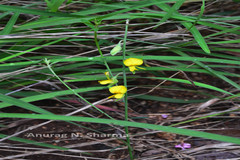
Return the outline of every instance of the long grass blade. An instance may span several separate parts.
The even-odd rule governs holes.
[[[52,116],[46,115],[33,115],[29,114],[11,113],[1,113],[0,117],[5,118],[13,118],[11,117],[17,118],[21,118],[40,119],[63,120],[66,121],[87,122],[92,123],[111,124],[123,126],[134,127],[141,128],[145,128],[149,129],[162,131],[166,132],[173,133],[190,136],[203,138],[208,139],[216,140],[240,145],[240,139],[238,138],[226,136],[215,134],[198,131],[186,129],[177,128],[173,127],[157,125],[144,123],[134,122],[119,120],[106,119],[98,118],[81,117],[77,116],[71,116],[51,115]]]

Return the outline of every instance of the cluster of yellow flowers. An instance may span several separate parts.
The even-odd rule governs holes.
[[[103,80],[97,81],[101,84],[104,85],[109,84],[109,90],[113,95],[107,98],[114,98],[119,99],[123,98],[125,93],[127,92],[127,88],[126,87],[122,85],[110,87],[111,86],[117,83],[119,81],[114,77],[110,79],[109,76],[109,72],[105,72],[105,74],[107,78],[107,80]],[[125,66],[129,67],[129,70],[134,74],[135,74],[135,70],[141,69],[145,69],[137,66],[139,66],[143,64],[143,60],[142,59],[134,58],[129,58],[123,61],[123,62]]]

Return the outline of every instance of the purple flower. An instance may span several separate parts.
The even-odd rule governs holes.
[[[161,114],[162,118],[166,119],[168,116],[167,114],[162,114],[162,116]]]
[[[182,143],[174,146],[176,147],[174,148],[181,148],[183,150],[190,148],[191,148],[191,144],[187,143]]]

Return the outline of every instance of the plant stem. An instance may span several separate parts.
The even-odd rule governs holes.
[[[129,153],[130,159],[133,160],[134,158],[132,153],[133,151],[132,146],[131,148],[129,133],[128,128],[129,127],[125,126],[126,139]],[[127,34],[129,21],[127,18],[126,23],[125,32],[123,44],[123,60],[125,60],[126,54],[126,44]],[[128,100],[127,92],[126,92],[124,97],[125,113],[125,121],[128,121],[128,102],[127,98]],[[123,63],[123,74],[124,86],[127,87],[126,69],[125,65]]]
[[[110,68],[109,67],[105,58],[102,53],[100,46],[98,42],[97,35],[97,30],[98,29],[94,30],[94,40],[100,55],[104,63],[104,64],[106,67],[111,77],[113,77],[113,75]]]

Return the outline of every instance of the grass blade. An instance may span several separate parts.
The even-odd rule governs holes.
[[[191,23],[187,22],[182,22],[182,26],[183,25],[191,32],[194,37],[196,41],[199,45],[205,52],[209,54],[211,53],[209,49],[207,44],[202,36],[195,26],[194,27]]]
[[[0,35],[6,35],[10,34],[13,28],[13,27],[17,20],[19,16],[19,13],[17,12],[13,14],[13,15],[4,28],[0,33]]]
[[[60,91],[48,93],[32,96],[24,97],[26,98],[22,98],[18,101],[25,102],[32,102],[41,100],[48,99],[56,97],[66,95],[70,95],[74,93],[70,90],[62,90],[64,91]],[[86,92],[99,90],[106,89],[106,87],[90,87],[86,88],[82,88],[76,89],[74,91],[78,93],[82,92]],[[10,106],[10,104],[14,105],[14,104],[6,102],[7,103],[0,103],[0,108],[4,108],[5,107]]]
[[[82,16],[72,14],[64,13],[56,13],[50,12],[34,9],[30,9],[16,6],[0,5],[0,11],[8,11],[22,13],[36,15],[47,16],[62,17],[79,17],[79,18]]]
[[[81,117],[77,116],[70,116],[54,115],[48,116],[50,115],[38,115],[14,113],[2,113],[1,115],[0,113],[0,117],[5,118],[20,118],[41,119],[45,119],[58,120],[71,121],[84,122],[95,123],[108,124],[112,124],[122,126],[134,127],[141,128],[145,128],[149,129],[162,131],[166,132],[179,134],[189,136],[197,137],[215,140],[226,142],[227,142],[240,145],[240,139],[232,137],[215,134],[198,131],[186,129],[177,128],[173,127],[157,125],[144,123],[134,122],[119,120],[106,119],[98,118]]]
[[[38,113],[47,114],[52,114],[52,113],[48,111],[33,105],[18,99],[8,96],[4,95],[0,93],[0,100],[3,102],[7,103],[9,105],[15,105],[25,109],[33,111]],[[0,108],[3,108],[1,105]]]
[[[193,81],[193,83],[197,86],[205,88],[212,90],[213,90],[227,94],[231,95],[235,95],[231,93],[219,88],[206,84],[198,82]],[[190,84],[192,84],[190,81],[182,79],[171,78],[157,77],[150,77],[153,79],[158,79],[171,81],[183,83]]]

